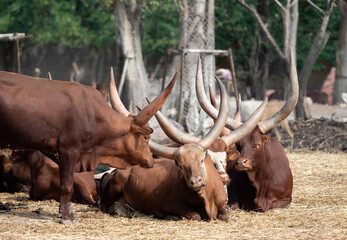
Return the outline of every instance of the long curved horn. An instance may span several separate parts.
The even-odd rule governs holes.
[[[218,106],[215,99],[212,89],[211,85],[209,83],[209,92],[211,104],[215,107],[214,108],[218,110]],[[230,131],[230,130],[225,127],[224,127],[220,135],[220,137],[227,135]]]
[[[218,114],[218,116],[213,126],[208,133],[208,134],[203,137],[198,143],[206,149],[210,146],[215,139],[220,135],[226,123],[226,122],[228,115],[229,106],[228,105],[228,100],[226,90],[221,80],[216,77],[221,94],[221,99],[220,110]]]
[[[234,118],[235,120],[241,122],[241,94],[239,93],[237,101],[237,106]]]
[[[253,130],[257,125],[261,118],[263,114],[268,101],[267,97],[266,97],[263,102],[251,116],[246,122],[244,122],[242,126],[226,135],[221,138],[226,144],[228,146],[239,141],[245,137],[253,131]]]
[[[198,62],[197,72],[196,79],[196,91],[198,100],[200,105],[203,109],[211,118],[216,119],[218,114],[218,112],[209,102],[205,92],[204,87],[202,75],[202,72],[201,61],[199,57]],[[230,118],[227,118],[226,127],[233,130],[237,128],[243,124]]]
[[[111,67],[110,72],[110,85],[109,89],[110,93],[110,101],[113,109],[117,112],[121,114],[126,117],[128,117],[131,113],[126,109],[121,100],[118,93],[115,82],[114,78],[113,67]]]
[[[179,130],[175,125],[171,123],[169,119],[164,116],[159,110],[155,115],[156,118],[158,122],[162,129],[169,138],[177,143],[182,144],[192,143],[197,142],[201,139],[200,138],[193,136],[190,135]],[[150,103],[150,99],[146,98],[147,102]]]
[[[299,89],[298,84],[298,79],[295,61],[294,56],[292,51],[290,51],[290,93],[288,99],[286,103],[281,109],[281,110],[272,116],[258,123],[258,125],[263,134],[278,124],[284,119],[292,112],[296,105],[298,100]]]
[[[177,75],[177,70],[171,81],[164,91],[149,104],[134,118],[136,123],[140,125],[145,125],[152,117],[161,107],[165,102],[172,90],[176,81]]]
[[[160,145],[150,140],[148,144],[150,149],[151,149],[151,152],[158,155],[162,157],[173,159],[177,160],[176,159],[176,153],[179,148],[172,147],[168,147]]]

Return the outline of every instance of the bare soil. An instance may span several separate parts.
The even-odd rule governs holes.
[[[289,125],[294,133],[294,149],[306,149],[314,151],[318,150],[321,151],[333,153],[343,152],[347,152],[347,122],[339,122],[331,120],[324,118],[319,119],[299,120],[289,121]],[[285,132],[283,128],[279,128],[282,134],[281,142],[284,147],[290,147],[290,140],[289,135]]]
[[[74,213],[78,218],[78,223],[71,225],[59,225],[58,210],[58,203],[54,201],[31,201],[27,194],[21,193],[14,194],[0,193],[0,201],[4,203],[12,203],[11,210],[0,212],[0,239],[347,239],[347,153],[336,153],[315,152],[304,150],[297,150],[293,153],[287,153],[289,158],[294,177],[294,183],[293,200],[287,209],[281,209],[271,210],[265,213],[255,212],[231,211],[228,222],[216,221],[191,221],[185,220],[175,221],[161,220],[139,213],[135,213],[132,218],[112,216],[100,212],[97,208],[79,204],[73,204]]]

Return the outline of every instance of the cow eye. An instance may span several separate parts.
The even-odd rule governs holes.
[[[183,167],[179,165],[177,166],[181,169],[183,169]]]
[[[201,159],[201,163],[205,162],[204,161],[204,159]]]

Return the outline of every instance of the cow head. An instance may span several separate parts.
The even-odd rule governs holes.
[[[263,134],[259,128],[259,126],[252,131],[252,133],[240,141],[239,141],[237,145],[240,152],[240,156],[235,167],[236,170],[243,171],[249,171],[258,167],[258,165],[264,162],[264,155],[265,157],[264,150],[265,145],[271,138],[271,132]]]
[[[133,115],[126,109],[121,101],[119,96],[117,90],[114,79],[113,70],[111,67],[110,80],[110,99],[112,107],[115,111],[126,117],[130,124],[130,129],[126,129],[126,130],[122,136],[122,141],[121,146],[115,146],[124,149],[123,155],[127,162],[133,165],[137,164],[143,167],[147,167],[148,168],[153,167],[154,161],[152,154],[148,146],[148,142],[150,138],[150,135],[154,130],[147,125],[151,117],[159,110],[166,100],[170,93],[175,83],[177,75],[177,72],[167,87],[152,103],[148,105],[137,115]],[[121,157],[122,153],[117,156]]]
[[[194,190],[197,191],[201,190],[205,185],[207,175],[204,160],[208,157],[207,153],[207,149],[220,134],[224,127],[228,112],[228,104],[226,91],[221,81],[216,78],[221,92],[221,109],[218,114],[218,116],[214,125],[205,137],[201,139],[194,137],[190,137],[183,133],[179,132],[177,138],[180,139],[183,145],[178,148],[161,146],[153,142],[150,142],[150,147],[153,152],[158,155],[169,158],[174,159],[181,170],[189,187]],[[165,133],[170,137],[170,133],[168,134],[173,129],[169,126],[162,125],[160,119],[159,122]],[[202,77],[201,65],[200,58],[198,61],[197,76]],[[189,139],[189,144],[181,140],[186,138],[185,137]]]

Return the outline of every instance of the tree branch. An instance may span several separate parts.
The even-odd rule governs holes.
[[[260,27],[260,28],[264,33],[269,42],[274,48],[277,53],[280,57],[280,58],[285,59],[285,55],[284,54],[279,47],[271,34],[267,28],[265,23],[262,20],[257,11],[253,5],[249,5],[243,0],[237,0],[238,2],[246,8],[251,11],[257,22]]]
[[[279,7],[283,14],[286,10],[283,6],[278,0],[274,0],[275,2]]]
[[[325,14],[325,12],[311,1],[312,0],[307,0],[311,6],[313,6],[315,8],[323,15]]]
[[[294,1],[290,4],[290,8],[294,6],[297,2],[299,0],[292,0]]]

